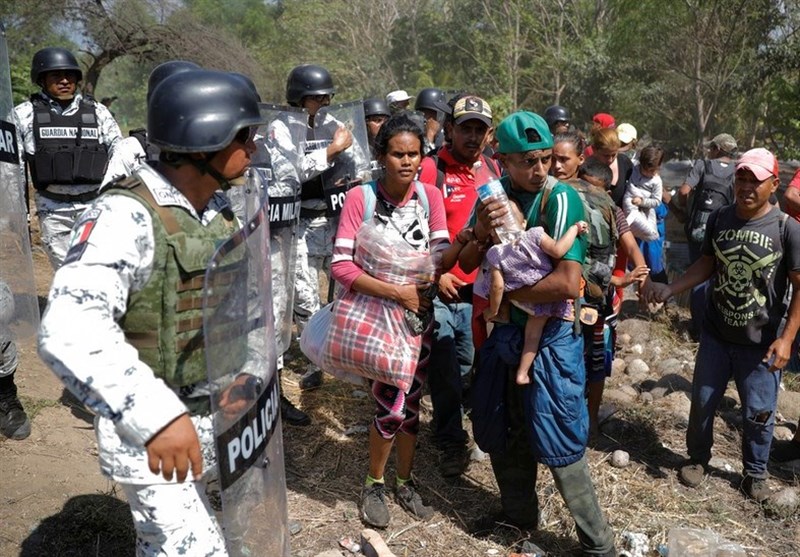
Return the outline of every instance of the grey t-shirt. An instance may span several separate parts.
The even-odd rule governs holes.
[[[790,218],[785,218],[783,224],[780,210],[775,206],[764,217],[748,220],[737,217],[734,204],[712,213],[701,253],[714,257],[716,262],[706,309],[704,322],[709,331],[722,340],[736,344],[768,346],[774,341],[788,306],[786,298],[789,270],[800,271],[800,223]]]

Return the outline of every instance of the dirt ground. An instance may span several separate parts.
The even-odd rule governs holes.
[[[128,508],[115,485],[99,473],[91,415],[72,399],[36,355],[33,338],[21,343],[17,384],[34,426],[31,436],[23,441],[0,440],[0,557],[81,556],[132,557],[134,536]],[[685,422],[661,406],[636,399],[623,406],[605,426],[603,439],[587,452],[601,505],[607,513],[621,549],[625,532],[645,533],[653,546],[666,542],[670,528],[681,526],[708,528],[744,546],[751,557],[800,555],[800,521],[796,513],[787,518],[768,518],[760,506],[744,499],[736,490],[739,480],[740,429],[723,419],[717,419],[715,455],[732,464],[714,474],[697,490],[686,489],[677,481],[676,471],[684,455]],[[312,416],[315,425],[306,429],[284,426],[289,513],[303,528],[291,538],[292,556],[311,557],[323,551],[338,549],[338,541],[346,535],[357,540],[362,527],[355,504],[367,467],[367,437],[364,426],[369,425],[374,405],[362,390],[326,377],[321,389],[303,394],[296,388],[297,375],[291,371],[303,369],[303,359],[296,350],[284,378],[285,393]],[[381,533],[396,555],[410,557],[507,555],[528,538],[552,556],[577,555],[577,540],[574,526],[545,468],[541,468],[538,489],[541,511],[541,528],[530,536],[515,530],[503,530],[483,539],[470,534],[471,525],[484,514],[499,510],[499,497],[488,460],[471,463],[468,473],[454,481],[445,481],[437,472],[438,455],[430,436],[430,413],[424,412],[415,473],[423,497],[437,512],[428,523],[416,522],[390,501],[391,525]],[[656,317],[638,313],[633,304],[626,303],[627,317],[620,325],[622,332],[628,323],[647,327],[648,337],[639,341],[662,351],[694,350],[685,335],[686,312],[675,308]],[[43,304],[52,274],[46,255],[34,248],[37,287]],[[798,486],[796,474],[773,470],[773,487]],[[612,468],[609,457],[615,448],[628,451],[632,463],[626,468]],[[607,388],[628,388],[631,378],[624,374],[612,377]],[[691,370],[688,366],[678,395],[685,404]],[[646,352],[652,368],[659,352]],[[386,477],[394,478],[392,459]]]

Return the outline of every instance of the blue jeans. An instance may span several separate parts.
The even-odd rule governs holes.
[[[650,270],[650,277],[652,281],[666,283],[668,280],[664,260],[664,242],[666,235],[666,230],[665,219],[668,212],[667,206],[662,202],[656,209],[657,226],[659,237],[657,240],[647,241],[641,239],[637,241],[640,250]]]
[[[468,436],[462,425],[463,377],[467,376],[471,370],[474,358],[474,350],[471,325],[472,305],[466,302],[444,303],[438,298],[434,298],[434,339],[431,353],[428,376],[435,426],[434,436],[440,445],[454,443],[466,444]]]
[[[715,414],[730,379],[734,379],[741,402],[742,424],[742,455],[744,474],[756,478],[768,477],[767,465],[775,421],[775,416],[781,373],[768,371],[768,364],[761,362],[766,352],[766,347],[736,345],[722,341],[706,330],[703,330],[696,359],[692,387],[691,407],[686,439],[688,453],[691,460],[706,465],[710,459],[713,442],[713,425]]]

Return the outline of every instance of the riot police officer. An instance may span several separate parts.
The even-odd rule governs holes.
[[[569,131],[571,123],[570,113],[568,109],[559,105],[551,105],[545,109],[543,116],[552,134],[563,133]]]
[[[159,151],[157,147],[148,141],[146,128],[130,129],[129,136],[116,143],[112,151],[108,166],[102,182],[104,185],[120,177],[128,176],[143,163],[157,164]],[[169,76],[185,71],[200,69],[199,65],[189,61],[179,60],[171,60],[158,65],[149,75],[146,97],[148,101],[156,86]]]
[[[329,122],[329,128],[335,128],[331,138],[321,139],[315,137],[314,130],[327,123],[314,121],[321,108],[329,106],[335,92],[333,80],[329,72],[321,66],[306,64],[292,68],[287,80],[286,95],[288,105],[301,107],[309,111],[307,137],[300,167],[301,191],[301,205],[298,236],[294,308],[294,319],[301,336],[310,317],[320,309],[319,282],[319,272],[329,272],[336,222],[332,222],[326,215],[327,208],[323,190],[323,173],[331,168],[335,159],[352,145],[352,135],[347,129],[334,121]],[[322,377],[320,369],[310,364],[300,382],[300,388],[313,388],[321,385]],[[326,119],[334,120],[331,116],[326,115]]]
[[[215,468],[211,396],[223,410],[233,398],[228,389],[208,380],[203,340],[212,342],[204,332],[203,283],[207,263],[219,244],[240,228],[223,195],[219,193],[245,172],[255,151],[254,132],[263,122],[255,95],[234,76],[223,72],[196,70],[170,76],[153,90],[148,106],[148,132],[150,140],[161,149],[158,170],[144,164],[128,179],[116,182],[79,218],[65,262],[56,272],[39,335],[39,354],[72,393],[97,414],[96,431],[103,472],[122,485],[132,509],[139,555],[228,555],[221,531],[206,498],[203,471]],[[234,349],[241,336],[229,335],[230,359],[243,352]]]
[[[436,152],[444,143],[443,121],[447,110],[447,103],[444,92],[440,89],[436,88],[425,88],[417,94],[415,102],[414,109],[422,113],[425,121],[424,129],[425,133],[425,144],[423,147],[423,154],[427,156]]]
[[[47,47],[36,52],[32,60],[30,78],[42,90],[15,108],[20,137],[35,190],[35,202],[40,224],[42,242],[53,267],[58,268],[65,256],[73,224],[98,194],[107,165],[109,154],[121,136],[119,127],[106,107],[77,91],[77,84],[82,80],[82,72],[73,54],[64,48]]]
[[[374,142],[381,127],[391,115],[391,113],[384,99],[372,98],[364,100],[363,104],[371,155],[374,160],[375,157]]]

